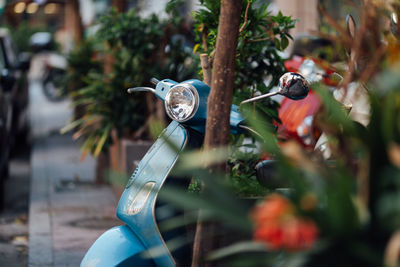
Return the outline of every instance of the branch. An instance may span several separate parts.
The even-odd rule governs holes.
[[[209,59],[208,54],[200,54],[201,68],[202,66],[203,76],[203,82],[209,86],[211,86],[211,65],[209,61]]]
[[[257,39],[247,40],[248,43],[250,43],[260,42],[272,39],[270,37],[266,37],[264,38]]]
[[[352,42],[351,38],[345,29],[337,23],[337,21],[331,17],[325,9],[320,5],[318,5],[318,9],[323,16],[331,26],[339,32],[344,38],[346,44],[351,44]]]
[[[249,0],[247,2],[247,4],[245,12],[244,22],[240,29],[239,28],[239,33],[243,32],[246,25],[247,25],[248,21],[248,14],[249,8],[251,4],[251,1]]]
[[[203,48],[206,53],[208,49],[207,42],[207,35],[208,35],[206,27],[205,27],[203,23],[202,37],[203,47]]]

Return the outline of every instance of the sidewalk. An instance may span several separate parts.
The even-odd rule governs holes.
[[[59,135],[59,129],[70,119],[71,112],[68,101],[58,102],[49,102],[43,94],[40,83],[31,82],[30,89],[30,106],[29,110],[33,140],[31,159],[31,179],[29,221],[29,266],[78,266],[85,253],[91,245],[104,231],[113,226],[121,224],[116,218],[115,211],[117,203],[110,187],[106,186],[101,186],[94,184],[94,159],[88,156],[83,162],[80,161],[81,155],[78,145],[74,143],[70,135]]]

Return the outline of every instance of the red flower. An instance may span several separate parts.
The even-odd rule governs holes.
[[[258,206],[253,210],[252,217],[255,224],[254,239],[258,241],[265,242],[271,250],[278,250],[283,249],[291,251],[295,251],[305,249],[310,249],[317,239],[318,233],[318,229],[313,221],[301,218],[295,215],[295,210],[293,205],[289,201],[289,200],[278,194],[272,194],[266,198],[262,204]]]
[[[266,224],[261,227],[259,227],[255,230],[254,235],[254,239],[258,241],[266,241],[272,250],[277,250],[281,248],[284,244],[284,233],[283,229],[280,225],[272,223],[267,225]]]
[[[284,247],[289,250],[294,251],[306,249],[310,249],[314,243],[317,237],[317,232],[318,234],[317,228],[314,222],[310,220],[296,219],[292,221],[285,224],[284,231]]]

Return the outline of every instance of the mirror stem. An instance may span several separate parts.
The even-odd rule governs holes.
[[[160,81],[157,79],[153,77],[153,79],[152,77],[150,81],[153,85],[157,85]]]
[[[279,94],[278,90],[277,92],[273,92],[262,95],[252,98],[242,101],[240,104],[241,105],[243,104],[252,102],[257,101],[261,99],[267,98],[275,95]]]

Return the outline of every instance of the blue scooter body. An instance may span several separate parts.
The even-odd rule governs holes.
[[[185,81],[194,86],[199,94],[200,104],[195,116],[190,120],[182,124],[172,121],[152,146],[143,158],[129,180],[118,204],[117,216],[128,225],[111,229],[103,234],[91,247],[80,266],[124,266],[125,262],[130,262],[132,266],[159,266],[168,267],[176,264],[163,239],[157,226],[154,215],[156,198],[160,189],[176,162],[180,154],[187,144],[189,137],[187,126],[201,133],[205,133],[206,109],[209,87],[200,81],[196,80]],[[155,90],[156,96],[163,100],[168,90],[178,83],[167,79],[158,83]],[[231,114],[231,132],[240,132],[238,126],[243,119],[234,105]],[[147,253],[147,259],[152,258],[146,262],[141,256]],[[120,250],[115,247],[127,246]],[[137,263],[132,260],[138,259]]]
[[[143,253],[146,249],[141,242],[128,226],[118,226],[120,227],[115,227],[109,230],[99,237],[86,254],[80,265],[83,266],[90,266],[105,267],[114,266],[125,267],[132,266],[156,266],[152,259],[145,256]]]

